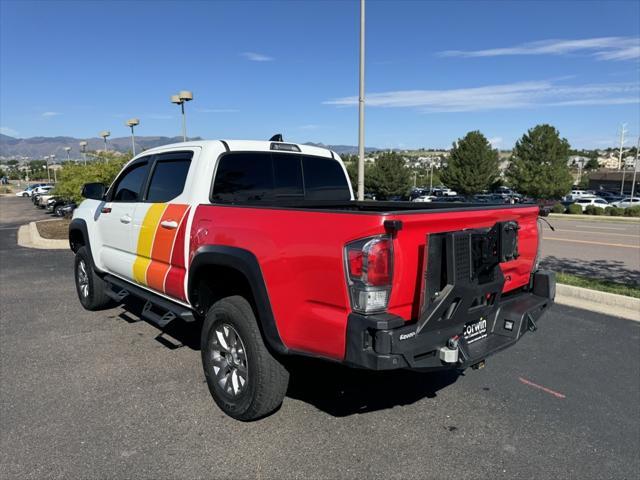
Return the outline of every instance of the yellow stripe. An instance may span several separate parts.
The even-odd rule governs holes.
[[[146,272],[148,267],[151,262],[151,255],[156,229],[168,204],[160,203],[156,204],[152,204],[146,214],[142,223],[138,239],[137,248],[137,255],[133,267],[133,277],[136,282],[146,285]]]

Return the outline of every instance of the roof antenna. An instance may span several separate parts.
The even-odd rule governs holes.
[[[279,133],[272,136],[269,141],[274,142],[283,142],[283,138],[282,134]]]

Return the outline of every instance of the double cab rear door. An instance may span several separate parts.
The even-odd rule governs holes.
[[[194,169],[189,167],[195,163],[199,149],[186,149],[178,151],[143,156],[130,163],[118,176],[107,193],[106,200],[97,217],[97,225],[102,245],[100,256],[103,267],[110,273],[178,300],[187,301],[184,292],[186,227],[189,211],[188,194],[190,185],[194,180]]]

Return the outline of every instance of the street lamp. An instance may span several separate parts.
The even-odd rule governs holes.
[[[193,92],[184,90],[175,95],[171,95],[171,102],[181,106],[182,120],[182,127],[183,141],[187,141],[186,132],[186,118],[184,104],[189,101],[193,100]]]
[[[70,155],[71,147],[65,147],[64,150],[66,151],[67,155],[67,160],[70,161]]]
[[[104,152],[106,153],[108,149],[107,144],[107,138],[111,135],[110,131],[106,130],[105,131],[101,131],[99,135],[103,138],[104,142]]]
[[[127,120],[126,124],[130,127],[131,131],[132,149],[132,154],[135,158],[136,153],[135,146],[135,144],[134,127],[138,125],[139,125],[139,119],[135,118],[134,118]]]
[[[86,148],[88,144],[88,142],[86,141],[82,141],[78,143],[81,148],[82,154],[84,162],[84,165],[86,165]]]

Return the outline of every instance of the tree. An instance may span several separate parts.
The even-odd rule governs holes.
[[[596,158],[591,157],[585,164],[583,168],[585,171],[589,171],[598,170],[600,167],[597,158]]]
[[[85,183],[96,182],[100,182],[106,185],[110,185],[123,166],[130,158],[124,155],[117,155],[110,152],[101,152],[93,155],[101,160],[91,162],[86,165],[68,162],[64,164],[58,175],[58,182],[55,187],[54,194],[64,198],[76,201],[81,200],[80,194],[82,187]]]
[[[518,191],[527,195],[542,199],[558,198],[567,193],[571,188],[573,181],[567,162],[569,157],[570,146],[567,140],[560,137],[559,132],[551,125],[543,124],[532,128],[516,142],[507,175],[511,185]]]
[[[453,145],[447,165],[441,172],[441,178],[446,186],[464,194],[472,194],[488,189],[494,182],[499,175],[499,158],[498,151],[493,149],[484,135],[478,131],[472,131]]]
[[[394,152],[388,152],[378,156],[373,167],[367,170],[365,176],[366,190],[376,194],[377,197],[384,199],[397,195],[405,195],[410,188],[412,179],[409,171],[402,156]]]

